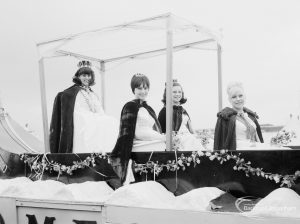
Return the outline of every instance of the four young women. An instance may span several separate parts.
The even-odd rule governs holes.
[[[110,163],[123,184],[129,183],[134,181],[134,176],[132,170],[132,166],[131,153],[137,145],[147,145],[150,151],[157,151],[158,146],[157,143],[160,143],[160,151],[165,151],[166,131],[166,88],[164,92],[162,101],[164,105],[157,118],[155,111],[146,102],[150,87],[150,82],[147,76],[142,74],[134,74],[131,80],[131,90],[135,98],[125,104],[121,112],[119,130],[117,127],[117,122],[111,117],[106,115],[103,110],[100,99],[90,87],[95,84],[95,76],[89,61],[82,61],[78,63],[79,68],[73,78],[74,85],[63,91],[57,94],[54,103],[50,129],[50,147],[52,153],[72,153],[111,152],[110,157]],[[240,83],[234,83],[229,85],[227,91],[229,101],[233,107],[226,107],[216,115],[218,118],[215,130],[214,141],[214,150],[219,150],[223,149],[236,150],[237,147],[243,147],[245,142],[251,144],[254,142],[263,142],[263,139],[260,127],[257,121],[258,117],[254,112],[244,106],[245,100],[245,96],[243,88]],[[180,144],[180,150],[194,151],[205,150],[200,141],[194,134],[189,114],[182,106],[187,100],[184,95],[183,87],[174,79],[172,89],[173,116],[172,129],[174,137],[178,139]]]
[[[89,61],[80,61],[78,70],[73,78],[74,85],[60,93],[55,98],[50,130],[50,145],[52,153],[103,152],[112,152],[110,157],[115,158],[125,163],[120,165],[125,167],[129,161],[131,152],[136,144],[146,143],[149,145],[159,142],[164,151],[166,138],[165,134],[166,130],[166,90],[164,91],[163,100],[164,105],[159,114],[158,118],[152,108],[147,104],[146,99],[148,95],[150,84],[148,77],[142,74],[136,74],[132,77],[131,84],[131,90],[134,95],[134,99],[126,103],[121,112],[120,124],[118,138],[117,133],[118,129],[116,120],[104,113],[100,100],[91,88],[95,81],[94,73]],[[245,98],[243,87],[241,83],[233,83],[228,86],[227,92],[229,101],[233,107],[226,107],[217,114],[217,121],[214,138],[214,150],[227,149],[234,150],[238,147],[242,147],[249,143],[258,142],[263,142],[261,130],[257,120],[258,118],[257,114],[244,106]],[[190,117],[188,113],[182,106],[187,100],[184,95],[183,87],[174,79],[172,90],[173,112],[173,124],[172,129],[181,144],[180,150],[205,150],[200,140],[196,138],[192,126]]]

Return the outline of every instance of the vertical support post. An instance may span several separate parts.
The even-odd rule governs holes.
[[[4,109],[4,107],[2,103],[2,99],[1,92],[0,93],[0,113],[2,109],[3,111]]]
[[[105,92],[106,94],[105,85],[106,87],[105,82],[105,63],[106,62],[102,61],[100,63],[100,67],[101,83],[101,98],[102,102],[103,110],[106,111],[106,99]]]
[[[39,60],[39,68],[40,86],[41,97],[42,113],[43,124],[44,134],[44,141],[45,153],[50,152],[49,134],[48,121],[47,110],[46,91],[45,84],[44,65],[44,60],[45,59],[41,58]]]
[[[222,54],[222,49],[220,44],[218,42],[217,47],[217,52],[218,56],[217,54],[218,60],[218,109],[219,111],[222,110],[223,106],[223,102],[222,85],[222,59],[221,61],[222,57],[221,58]]]
[[[166,63],[167,63],[167,67],[166,82],[167,80],[166,87],[166,150],[171,152],[172,148],[172,132],[173,112],[172,92],[173,76],[173,26],[172,15],[170,14],[167,18],[167,29],[166,27],[167,35],[167,50],[166,54],[167,58]]]

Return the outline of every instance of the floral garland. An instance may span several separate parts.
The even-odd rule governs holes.
[[[24,163],[28,165],[30,168],[32,174],[28,177],[34,179],[39,180],[41,179],[45,171],[52,172],[57,172],[58,174],[57,179],[59,179],[60,175],[65,174],[69,175],[73,175],[73,172],[79,169],[91,168],[96,166],[96,158],[104,159],[105,160],[109,158],[106,154],[96,153],[92,153],[91,155],[80,161],[73,161],[73,165],[68,166],[68,165],[61,164],[52,160],[48,161],[47,154],[40,154],[33,156],[31,156],[27,154],[22,154],[20,155],[20,159],[24,161]],[[95,170],[94,171],[101,175],[106,177],[105,175]]]
[[[139,164],[134,161],[134,169],[135,173],[145,174],[152,173],[156,176],[165,169],[168,171],[184,170],[191,165],[195,166],[201,163],[201,157],[208,157],[211,161],[218,160],[220,164],[222,164],[227,161],[232,160],[236,162],[232,169],[238,171],[243,171],[247,177],[254,175],[270,180],[275,181],[275,183],[280,183],[280,187],[287,187],[289,188],[295,185],[295,181],[300,177],[300,172],[298,169],[293,175],[287,175],[275,174],[263,171],[263,168],[253,168],[250,161],[246,161],[240,157],[240,154],[236,155],[228,152],[228,150],[221,150],[217,152],[202,152],[204,151],[193,152],[188,157],[183,154],[175,160],[168,160],[166,164],[160,164],[157,162],[149,161],[144,164]],[[30,178],[41,179],[45,171],[58,173],[58,180],[61,174],[72,175],[75,170],[89,168],[96,166],[96,158],[108,160],[108,156],[105,154],[94,153],[80,161],[73,161],[73,165],[69,166],[52,161],[47,160],[47,154],[40,154],[35,156],[31,156],[27,154],[23,154],[19,157],[30,167],[30,169],[34,174],[29,176]],[[99,172],[94,171],[105,177],[105,175]]]
[[[195,166],[201,163],[201,157],[208,157],[211,161],[218,160],[222,164],[227,161],[231,160],[235,161],[235,165],[233,166],[233,170],[240,171],[244,171],[246,176],[254,175],[259,176],[263,178],[275,181],[275,183],[280,183],[280,187],[285,187],[285,186],[289,188],[295,185],[295,181],[300,177],[300,171],[298,170],[292,175],[287,175],[275,174],[263,171],[263,168],[256,168],[252,167],[250,161],[246,161],[238,155],[234,155],[226,150],[221,150],[218,152],[202,152],[204,151],[192,152],[191,156],[186,156],[183,154],[177,159],[177,163],[175,160],[170,160],[165,164],[160,164],[157,162],[149,161],[145,164],[139,164],[135,163],[135,172],[142,174],[152,173],[158,176],[160,172],[165,169],[168,171],[184,170],[193,164],[195,168]]]

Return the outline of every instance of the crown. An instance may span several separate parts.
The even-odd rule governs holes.
[[[133,75],[136,77],[138,77],[145,76],[145,75],[141,73],[137,73]]]
[[[173,85],[176,83],[178,83],[179,84],[177,79],[173,79],[172,81]],[[165,87],[167,85],[166,81],[165,83]]]
[[[92,65],[90,61],[86,61],[85,60],[81,61],[77,64],[78,68],[87,67],[91,67],[91,65]]]

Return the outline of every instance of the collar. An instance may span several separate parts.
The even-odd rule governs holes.
[[[147,106],[147,102],[145,101],[144,101],[141,103],[139,99],[134,99],[133,102],[134,102],[140,107],[142,107]]]
[[[216,115],[219,117],[221,117],[227,120],[228,119],[232,116],[234,115],[238,115],[238,114],[234,109],[227,107],[226,107]],[[257,119],[258,119],[258,115],[256,113],[245,107],[243,109],[244,113],[246,113],[256,118]]]

